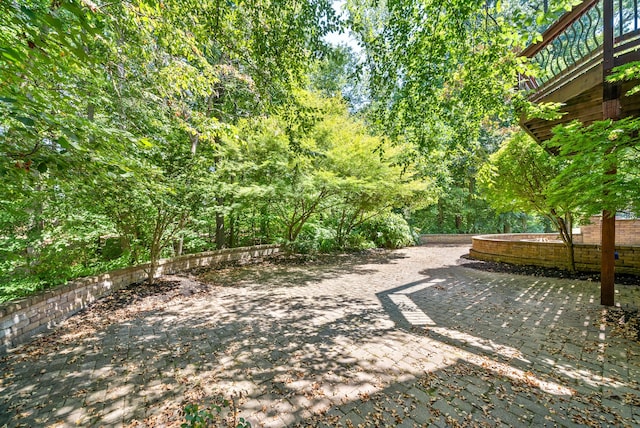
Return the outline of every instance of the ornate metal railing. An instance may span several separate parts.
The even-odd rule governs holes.
[[[532,62],[538,69],[535,77],[529,76],[521,76],[520,83],[520,89],[527,90],[535,90],[559,80],[564,76],[572,74],[575,70],[587,68],[602,61],[603,29],[603,0],[585,0],[581,5],[577,6],[570,12],[564,15],[544,32],[542,41],[525,49],[522,55],[530,58]],[[640,44],[640,19],[638,11],[638,0],[614,0],[614,17],[613,28],[616,46],[615,51],[618,56]]]
[[[619,0],[614,2],[614,37],[619,38],[638,31],[639,27],[638,4],[638,0]]]

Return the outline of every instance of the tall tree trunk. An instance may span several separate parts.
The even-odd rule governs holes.
[[[226,237],[225,230],[224,215],[218,212],[216,215],[216,232],[215,236],[216,244],[216,248],[219,249],[225,248],[226,244]]]
[[[176,256],[181,256],[183,252],[184,244],[184,236],[181,234],[177,240],[174,240],[174,251]],[[195,157],[199,141],[199,134],[192,135],[190,134],[191,147],[190,150],[192,157]],[[186,220],[186,218],[181,219],[180,229],[184,228],[184,223]]]
[[[160,252],[158,248],[152,245],[150,253],[150,262],[148,275],[147,280],[148,284],[153,284],[156,276],[159,264],[159,256]]]
[[[237,231],[236,230],[236,219],[234,214],[233,213],[229,215],[229,225],[228,244],[230,248],[234,248],[235,247],[237,243],[236,236]]]
[[[191,144],[191,148],[190,150],[192,157],[195,157],[196,154],[199,141],[199,137],[196,133],[196,135],[190,135]]]
[[[147,280],[148,284],[153,284],[158,270],[159,263],[161,251],[161,245],[154,232],[154,236],[152,240],[152,244],[150,250],[150,257],[149,270]]]
[[[181,235],[177,241],[174,241],[174,252],[177,257],[181,256],[183,253],[184,237],[182,236]]]
[[[560,216],[552,209],[550,218],[557,228],[561,238],[567,249],[568,266],[570,271],[574,272],[576,270],[575,263],[575,249],[573,241],[573,222],[572,215],[569,213],[565,214],[564,218]]]
[[[267,206],[261,207],[260,224],[260,243],[263,243],[263,241],[270,242],[269,229],[269,224]]]
[[[153,284],[157,273],[161,254],[164,245],[163,244],[164,235],[170,218],[168,214],[163,212],[161,208],[157,208],[156,220],[154,228],[150,250],[150,265],[147,279],[148,283]]]
[[[174,253],[176,257],[180,256],[183,254],[184,242],[184,238],[181,234],[178,238],[173,241],[173,245]]]

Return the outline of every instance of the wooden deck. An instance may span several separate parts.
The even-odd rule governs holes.
[[[552,137],[552,130],[556,125],[569,123],[574,120],[578,120],[586,125],[599,120],[603,120],[603,97],[602,64],[600,63],[597,67],[572,81],[567,82],[563,85],[559,86],[557,90],[531,100],[538,102],[553,102],[564,103],[560,111],[563,115],[560,119],[552,120],[521,118],[520,125],[539,142],[547,140]],[[632,96],[623,95],[620,99],[620,118],[640,115],[640,93]],[[624,94],[636,84],[626,83],[621,86],[621,93]]]
[[[595,121],[603,119],[604,65],[602,0],[586,0],[553,24],[543,35],[543,41],[529,47],[521,54],[530,58],[543,70],[542,77],[521,77],[521,89],[528,90],[528,100],[537,103],[563,103],[561,110],[563,117],[557,120],[546,120],[534,118],[521,117],[520,125],[540,143],[552,137],[552,130],[556,125],[578,120],[587,125]],[[640,35],[637,5],[633,5],[633,10],[625,9],[618,6],[614,14],[615,22],[611,30],[613,34],[613,65],[618,66],[633,61],[640,60]],[[629,97],[624,94],[637,83],[624,83],[618,89],[620,96],[620,118],[640,115],[640,93]]]

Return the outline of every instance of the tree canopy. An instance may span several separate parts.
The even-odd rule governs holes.
[[[479,182],[491,205],[500,212],[518,211],[532,213],[547,218],[554,226],[559,233],[562,240],[568,247],[568,264],[571,270],[575,269],[573,250],[573,220],[580,212],[582,205],[574,198],[558,198],[554,186],[566,169],[565,162],[547,151],[521,130],[504,142],[498,151],[492,154],[479,173]]]
[[[492,208],[476,184],[479,168],[509,135],[519,97],[513,90],[517,71],[528,66],[517,53],[548,20],[575,1],[559,1],[546,13],[520,1],[467,1],[347,0],[344,16],[335,11],[331,0],[301,1],[138,0],[123,2],[19,0],[0,3],[0,142],[0,282],[4,283],[1,299],[105,269],[151,260],[150,279],[159,258],[212,248],[278,242],[297,250],[330,250],[407,245],[416,230],[474,232],[543,227],[535,218]],[[326,34],[349,28],[362,50],[327,45]],[[635,162],[630,144],[622,136],[617,143],[620,167]],[[636,177],[631,173],[618,178],[632,186]]]
[[[364,236],[367,222],[431,197],[427,182],[399,159],[402,150],[370,132],[360,120],[351,117],[341,98],[343,83],[332,85],[330,61],[346,65],[348,55],[328,46],[322,37],[340,25],[330,1],[300,2],[139,1],[98,3],[66,0],[54,3],[43,1],[1,2],[0,11],[6,22],[0,30],[0,132],[1,146],[0,175],[5,185],[0,190],[0,277],[5,285],[3,299],[13,296],[12,286],[23,281],[30,288],[53,285],[72,277],[114,267],[151,260],[150,279],[160,257],[211,248],[269,242],[317,246],[321,239],[326,249],[373,245],[371,236]]]

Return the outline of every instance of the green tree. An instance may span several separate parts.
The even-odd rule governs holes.
[[[479,178],[482,188],[493,207],[502,212],[521,211],[538,214],[549,219],[558,231],[562,241],[567,246],[568,265],[571,270],[575,270],[574,249],[572,229],[574,218],[580,206],[575,198],[551,198],[553,182],[562,174],[564,166],[563,162],[545,150],[523,132],[518,132],[506,141],[497,152],[490,156],[489,161],[480,171]]]
[[[372,101],[372,120],[394,138],[400,135],[409,136],[417,144],[426,148],[433,147],[438,141],[444,127],[448,136],[447,145],[464,145],[472,142],[478,137],[483,121],[498,118],[513,120],[513,89],[517,81],[517,71],[526,67],[526,60],[517,56],[518,52],[528,44],[540,38],[537,31],[562,11],[570,10],[580,0],[551,1],[551,9],[546,12],[540,8],[532,8],[529,2],[517,1],[454,0],[445,2],[434,0],[417,1],[405,0],[348,0],[347,5],[349,26],[363,48],[364,64],[370,76],[369,82]]]
[[[96,234],[120,232],[134,262],[150,259],[154,263],[198,218],[204,195],[215,190],[216,151],[211,149],[240,117],[267,112],[271,106],[287,103],[291,89],[303,80],[309,65],[324,51],[323,35],[338,27],[330,2],[324,0],[301,4],[268,2],[170,1],[159,3],[150,1],[114,2],[101,5],[65,0],[58,2],[20,1],[0,2],[0,12],[4,20],[0,32],[0,107],[0,175],[5,185],[1,192],[3,230],[11,244],[6,248],[21,248],[33,255],[36,243],[61,242],[62,230],[74,230],[69,218],[102,219]],[[66,216],[52,209],[65,200]],[[47,225],[57,225],[51,236]],[[14,253],[1,260],[15,260]]]
[[[554,128],[554,137],[547,142],[550,149],[558,151],[558,156],[566,166],[550,184],[549,195],[552,202],[571,201],[582,209],[586,215],[592,215],[604,210],[614,213],[618,211],[631,209],[635,212],[640,212],[640,199],[638,191],[640,184],[640,145],[638,141],[637,134],[640,129],[640,120],[636,118],[627,118],[617,121],[599,121],[585,127],[580,122]]]
[[[433,188],[431,180],[418,175],[413,167],[402,162],[403,149],[399,146],[391,144],[389,140],[370,135],[362,123],[353,120],[344,114],[326,117],[316,128],[316,140],[320,147],[326,147],[326,165],[322,173],[331,191],[330,205],[328,217],[335,231],[335,241],[339,249],[345,247],[350,236],[364,223],[376,217],[385,215],[395,208],[409,208],[433,201]]]
[[[308,113],[308,119],[293,121],[289,111],[284,117],[247,121],[243,126],[236,154],[229,156],[229,169],[242,170],[237,175],[236,191],[244,189],[243,193],[252,197],[251,202],[265,212],[271,213],[279,225],[282,239],[290,243],[297,241],[310,223],[330,232],[332,241],[339,247],[344,247],[348,239],[360,225],[377,215],[387,214],[392,208],[411,206],[431,197],[430,180],[425,180],[409,165],[403,162],[402,149],[379,137],[371,135],[364,124],[350,116],[345,103],[338,98],[326,99],[315,93],[300,90],[297,94],[298,109]]]

